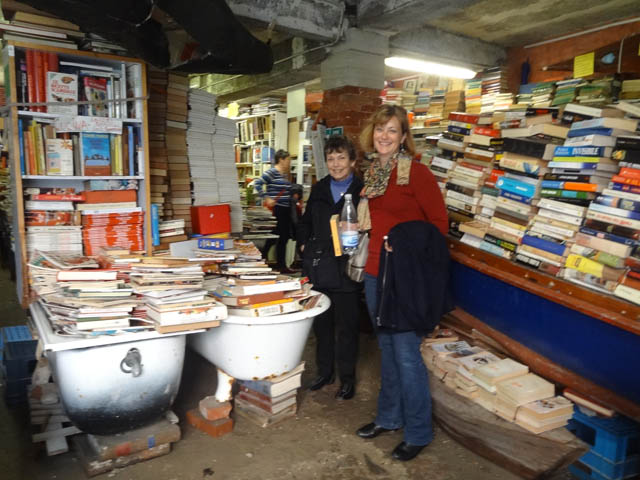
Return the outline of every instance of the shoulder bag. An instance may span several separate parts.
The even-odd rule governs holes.
[[[368,232],[360,232],[359,234],[358,245],[355,251],[349,258],[346,265],[346,273],[349,278],[355,282],[363,282],[364,278],[364,271],[368,256],[369,234]]]

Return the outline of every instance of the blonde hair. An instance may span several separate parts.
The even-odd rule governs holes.
[[[368,120],[360,135],[360,142],[362,149],[366,152],[374,152],[373,138],[374,126],[386,124],[391,118],[396,117],[401,125],[402,133],[405,134],[405,139],[401,146],[411,157],[414,157],[416,152],[415,145],[409,126],[408,116],[406,110],[401,106],[385,104],[380,107]]]

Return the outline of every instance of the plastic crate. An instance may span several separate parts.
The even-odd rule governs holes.
[[[640,454],[640,424],[626,417],[620,416],[609,418],[590,417],[576,410],[567,427],[571,431],[579,438],[592,446],[591,451],[611,463],[617,463],[624,462],[633,456]]]
[[[636,476],[640,471],[640,455],[633,455],[629,457],[624,461],[616,463],[611,462],[591,451],[580,458],[579,461],[606,478],[614,480],[620,479],[624,479]]]
[[[30,331],[28,327],[24,325],[15,326],[0,328],[2,339],[5,343],[25,341],[34,341]]]
[[[33,340],[29,341],[24,341],[5,343],[2,363],[5,376],[8,380],[18,379],[27,377],[31,375],[37,363],[35,356],[37,342]]]
[[[13,406],[27,402],[28,398],[28,387],[31,383],[31,377],[12,380],[7,380],[5,383],[5,401],[8,405]]]

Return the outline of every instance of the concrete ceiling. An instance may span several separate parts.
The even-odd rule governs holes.
[[[466,64],[479,67],[496,65],[505,60],[506,48],[526,45],[627,19],[640,14],[640,0],[365,0],[227,0],[231,9],[241,21],[246,23],[259,38],[264,39],[269,24],[273,40],[275,34],[297,36],[332,44],[346,26],[372,31],[388,37],[391,52],[425,57],[457,64]],[[222,100],[240,99],[227,85]],[[262,87],[264,94],[270,90],[268,76],[264,76],[266,82]],[[253,88],[252,97],[259,90]],[[277,88],[286,88],[280,83]],[[321,61],[324,56],[316,55]]]

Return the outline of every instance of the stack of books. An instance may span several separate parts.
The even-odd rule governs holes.
[[[540,82],[533,87],[531,91],[531,107],[547,107],[551,106],[555,87],[555,82]]]
[[[515,423],[532,432],[537,434],[567,425],[568,421],[573,416],[574,404],[569,400],[561,395],[556,397],[548,398],[534,401],[520,406],[516,412]]]
[[[532,373],[530,373],[496,383],[496,390],[495,413],[509,421],[514,421],[519,407],[529,403],[554,397],[555,393],[555,388],[553,384]]]
[[[465,101],[464,90],[460,89],[461,90],[454,90],[450,91],[445,94],[444,102],[444,106],[442,114],[442,119],[448,119],[450,113],[455,112],[460,112],[465,110]]]
[[[420,88],[418,91],[415,104],[413,111],[415,115],[414,120],[414,126],[416,123],[416,119],[426,115],[428,111],[430,103],[430,98],[433,93],[433,89],[429,88]]]
[[[144,215],[142,208],[137,206],[137,190],[87,190],[83,192],[84,201],[77,204],[77,208],[80,212],[82,217],[82,236],[85,256],[97,255],[102,247],[111,247],[115,246],[135,251],[144,251],[144,238],[143,231]]]
[[[234,143],[234,137],[236,133],[236,125],[233,120],[222,117],[215,117],[215,132],[212,137],[212,147],[218,190],[219,203],[227,203],[230,205],[231,227],[231,232],[242,232],[243,217],[242,210],[242,205],[237,180],[237,169],[235,164]]]
[[[640,79],[635,79],[631,80],[624,80],[621,86],[620,99],[628,100],[635,99],[640,99]]]
[[[430,98],[430,102],[428,112],[427,110],[428,117],[435,118],[447,118],[443,116],[445,101],[445,90],[441,89],[435,89],[433,93]]]
[[[296,367],[290,371],[268,380],[238,380],[239,390],[234,399],[234,413],[262,427],[276,424],[288,418],[294,417],[297,411],[297,392],[301,385],[301,377],[304,370],[304,361]]]
[[[577,89],[585,84],[584,80],[580,78],[556,81],[555,90],[555,94],[551,104],[551,106],[559,106],[574,102],[576,95]]]
[[[170,244],[176,242],[184,241],[188,239],[185,229],[185,219],[176,219],[174,220],[167,220],[158,222],[158,233],[160,244],[156,248],[154,245],[154,251],[163,250],[168,251]]]
[[[595,79],[578,88],[578,93],[575,99],[576,103],[594,106],[601,106],[611,103],[613,99],[617,94],[620,85],[619,81],[609,77],[610,78]]]
[[[168,177],[169,185],[165,203],[165,212],[164,219],[185,220],[185,231],[190,233],[192,229],[190,208],[191,204],[191,192],[188,154],[186,140],[187,118],[187,92],[189,88],[189,81],[188,76],[170,72],[167,76],[167,84],[166,88],[167,96],[165,131],[165,144],[163,149],[159,149],[158,153],[162,156],[166,155],[168,164]]]
[[[248,207],[244,212],[243,230],[245,234],[244,236],[247,239],[246,234],[268,234],[276,227],[277,222],[271,211],[264,207]]]
[[[216,96],[200,89],[189,89],[189,107],[187,137],[190,175],[191,175],[193,204],[197,206],[220,203],[219,191],[221,182],[217,174],[216,166],[214,162],[213,137],[215,131],[214,122],[216,115]],[[234,185],[237,191],[237,183],[234,178]],[[184,199],[189,201],[190,205],[191,199]]]
[[[20,11],[16,11],[9,23],[4,23],[0,24],[0,31],[4,40],[71,49],[78,49],[76,41],[84,38],[85,34],[80,31],[80,27],[68,21],[58,18],[54,18]]]
[[[482,104],[482,79],[473,79],[465,82],[465,112],[472,114],[479,114],[481,110]]]
[[[149,118],[149,139],[150,147],[149,151],[150,173],[150,202],[157,205],[159,219],[171,218],[172,212],[168,197],[169,188],[168,181],[168,163],[166,147],[167,113],[167,94],[168,74],[164,71],[150,67],[147,71],[147,82],[149,90],[149,100],[148,104]]]

